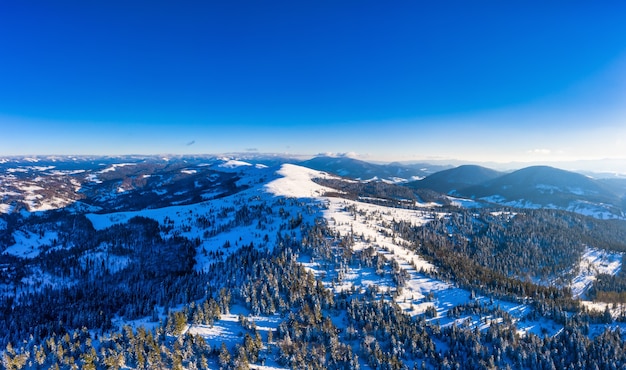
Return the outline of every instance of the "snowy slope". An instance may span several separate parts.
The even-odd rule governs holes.
[[[596,279],[595,276],[599,274],[607,274],[614,275],[618,273],[621,268],[621,263],[623,255],[622,253],[604,251],[594,248],[587,247],[584,254],[581,259],[578,269],[578,274],[573,278],[571,286],[573,295],[577,297],[582,297]]]
[[[284,165],[278,170],[238,163],[226,162],[232,168],[243,170],[240,182],[251,187],[233,195],[192,204],[127,212],[118,212],[98,214],[90,213],[86,215],[96,230],[102,230],[116,224],[126,223],[134,217],[146,217],[157,221],[162,227],[162,237],[167,238],[176,235],[184,236],[192,240],[198,239],[202,241],[198,248],[197,269],[203,269],[209,265],[209,260],[204,257],[207,253],[221,251],[227,254],[232,253],[242,246],[252,243],[259,248],[272,247],[275,243],[277,232],[284,228],[289,219],[301,214],[306,222],[312,223],[315,217],[320,216],[320,209],[315,205],[321,200],[320,195],[331,189],[321,187],[310,180],[315,177],[328,176],[320,172],[293,165]],[[254,219],[237,222],[238,215],[254,212]],[[207,220],[207,225],[201,225],[198,220]],[[223,248],[226,243],[230,244],[230,248]],[[271,179],[266,184],[261,179]],[[307,204],[315,206],[307,208]],[[294,198],[304,198],[299,201]]]
[[[354,235],[354,251],[362,250],[371,246],[387,260],[396,262],[407,274],[408,278],[403,288],[399,289],[389,277],[379,275],[371,268],[346,266],[342,271],[331,271],[325,270],[322,262],[304,258],[300,261],[318,277],[323,279],[327,287],[331,288],[337,293],[354,289],[364,291],[373,288],[379,291],[379,299],[392,299],[410,315],[421,315],[430,307],[434,307],[437,313],[437,319],[443,324],[461,323],[468,319],[482,330],[489,327],[477,318],[466,317],[459,319],[447,318],[447,311],[454,306],[471,302],[470,292],[443,281],[432,278],[420,271],[430,271],[437,268],[406,247],[410,242],[397,238],[390,237],[393,233],[388,227],[392,220],[405,220],[416,226],[431,221],[433,217],[444,217],[445,213],[433,213],[431,206],[426,206],[422,209],[402,209],[338,198],[321,196],[327,190],[312,181],[327,174],[291,165],[284,165],[278,173],[282,176],[265,187],[277,195],[285,196],[310,197],[312,194],[319,204],[324,204],[323,216],[331,228],[341,235]],[[558,329],[552,322],[544,320],[525,320],[531,307],[495,299],[495,305],[517,318],[518,329],[520,333],[532,332],[536,334],[547,333],[555,334]],[[392,293],[390,297],[384,298],[387,291]],[[492,318],[494,322],[498,322],[498,318]]]
[[[312,180],[316,178],[328,178],[332,177],[326,173],[291,164],[285,164],[276,173],[280,177],[268,183],[264,188],[269,193],[278,196],[300,198],[320,198],[326,192],[335,190],[314,183]]]
[[[16,243],[4,250],[4,253],[18,257],[27,258],[34,258],[38,256],[41,251],[41,247],[45,245],[52,245],[58,237],[57,233],[53,231],[46,231],[42,236],[31,232],[18,230],[13,233],[13,238],[15,239]]]

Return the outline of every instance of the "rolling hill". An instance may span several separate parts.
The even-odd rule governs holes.
[[[403,183],[416,180],[432,174],[443,169],[447,169],[447,166],[420,164],[405,165],[400,163],[380,164],[371,163],[353,158],[343,157],[320,156],[298,163],[298,165],[317,170],[332,173],[344,177],[362,180],[382,180],[397,183]]]
[[[416,189],[428,189],[445,194],[453,194],[459,192],[468,187],[475,185],[481,184],[500,176],[504,173],[484,167],[475,165],[463,165],[458,167],[437,172],[421,180],[408,183],[407,186]]]
[[[620,197],[598,181],[580,174],[546,166],[530,166],[461,190],[460,194],[466,197],[486,200],[502,204],[534,208],[557,208],[600,217],[612,217],[623,216]]]

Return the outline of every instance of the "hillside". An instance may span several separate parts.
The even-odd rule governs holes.
[[[439,193],[448,194],[462,193],[464,189],[474,185],[481,184],[503,175],[503,173],[485,167],[474,165],[464,165],[454,168],[440,171],[428,176],[424,179],[408,183],[407,186],[417,189],[430,189]]]
[[[420,164],[405,165],[400,163],[380,164],[375,164],[352,158],[342,156],[342,157],[319,156],[308,160],[297,163],[302,166],[321,171],[332,173],[336,175],[353,179],[366,180],[382,180],[395,183],[403,183],[422,178],[447,167],[438,165]]]
[[[621,207],[621,199],[608,188],[598,181],[580,174],[545,166],[534,166],[515,171],[468,188],[463,189],[460,193],[465,197],[478,198],[502,204],[525,207],[536,208],[542,207],[563,209],[591,215],[598,217],[623,217],[623,211]]]

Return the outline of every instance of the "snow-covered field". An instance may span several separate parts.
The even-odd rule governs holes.
[[[31,232],[18,230],[13,233],[13,237],[16,243],[7,248],[4,252],[5,253],[19,257],[26,258],[34,258],[38,256],[41,251],[41,247],[45,245],[52,245],[54,241],[58,238],[57,232],[51,231],[46,231],[42,236]]]
[[[405,298],[412,297],[415,301],[423,298],[425,294],[435,290],[447,289],[450,285],[440,282],[434,282],[417,273],[421,270],[428,271],[434,269],[434,266],[404,247],[408,242],[390,237],[392,232],[384,227],[384,223],[390,223],[394,220],[405,220],[414,225],[420,225],[428,221],[430,215],[428,210],[421,211],[393,208],[335,198],[326,198],[328,206],[323,215],[329,222],[329,226],[343,235],[353,235],[355,240],[353,249],[357,251],[373,246],[377,252],[381,253],[389,260],[395,260],[400,266],[411,274],[411,278],[399,300],[404,302]],[[368,279],[363,280],[357,271],[353,271],[344,278],[341,285],[336,286],[336,290],[348,289],[352,285],[367,285]],[[382,288],[392,288],[385,283],[376,282]]]
[[[581,259],[578,269],[578,275],[573,278],[571,286],[574,297],[583,297],[585,293],[599,274],[607,274],[614,275],[618,273],[621,268],[621,264],[623,253],[609,252],[595,248],[587,247]]]
[[[265,191],[276,196],[300,198],[313,198],[320,199],[328,191],[334,190],[317,184],[311,181],[316,178],[330,178],[328,174],[299,166],[289,164],[285,164],[275,173],[280,177],[265,185]]]
[[[621,271],[622,263],[623,253],[615,252],[610,252],[591,247],[587,247],[581,259],[578,269],[578,273],[572,280],[571,286],[573,295],[582,299],[581,303],[588,309],[603,312],[607,307],[614,317],[618,316],[621,312],[622,308],[615,305],[603,302],[591,301],[585,299],[586,293],[596,279],[597,274],[604,274],[615,275]]]
[[[222,314],[220,319],[216,321],[213,325],[192,325],[187,328],[187,333],[201,336],[213,348],[219,349],[223,343],[228,348],[234,348],[236,345],[241,344],[244,333],[248,333],[252,330],[256,330],[260,335],[264,345],[259,356],[264,359],[264,365],[256,364],[251,364],[250,369],[277,370],[287,369],[278,365],[274,354],[271,350],[267,348],[268,338],[268,334],[270,330],[275,333],[279,324],[285,319],[281,315],[261,316],[251,315],[248,309],[239,305],[234,305],[228,314]],[[271,345],[276,346],[274,340]],[[214,364],[217,368],[219,364]]]
[[[188,333],[202,336],[212,347],[220,348],[221,343],[224,343],[230,348],[240,343],[243,335],[249,329],[243,327],[239,317],[244,317],[249,328],[255,328],[259,333],[266,344],[269,330],[276,331],[279,324],[285,319],[281,315],[261,316],[251,315],[249,311],[244,307],[238,305],[234,305],[229,314],[222,314],[220,319],[216,321],[214,325],[193,325],[188,328]]]
[[[114,164],[98,172],[102,174],[104,173],[111,172],[118,170],[117,169],[117,168],[129,166],[134,166],[137,164],[133,163],[121,163],[117,164]]]

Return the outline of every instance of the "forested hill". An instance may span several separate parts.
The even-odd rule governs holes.
[[[462,193],[464,189],[476,185],[482,184],[490,180],[494,179],[503,175],[503,173],[484,167],[473,165],[464,165],[457,167],[437,172],[421,180],[415,181],[407,184],[408,187],[419,189],[430,189],[445,194],[449,194]]]
[[[410,188],[427,189],[468,199],[523,208],[548,208],[565,210],[601,218],[626,218],[626,208],[624,208],[624,196],[626,188],[622,182],[593,179],[581,174],[546,166],[532,166],[508,173],[500,173],[480,166],[461,166],[456,168],[436,173],[418,181],[407,184]]]

